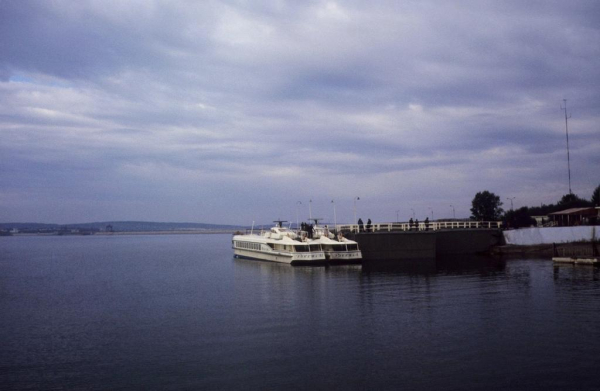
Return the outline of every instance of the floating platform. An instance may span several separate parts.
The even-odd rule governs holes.
[[[600,264],[600,259],[598,258],[592,258],[588,257],[584,258],[566,257],[554,257],[552,258],[555,263],[581,264],[585,264],[596,265]]]

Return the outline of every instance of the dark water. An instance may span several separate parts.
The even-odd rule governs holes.
[[[287,389],[526,390],[537,389],[600,390],[600,271],[592,267],[554,267],[550,260],[453,259],[402,266],[387,265],[319,267],[300,267],[232,259],[229,235],[178,235],[170,236],[0,237],[0,389]]]

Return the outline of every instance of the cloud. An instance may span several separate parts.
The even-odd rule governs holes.
[[[592,1],[577,1],[567,7],[556,1],[463,2],[459,3],[379,1],[367,4],[349,1],[269,2],[216,1],[171,3],[162,1],[126,2],[117,1],[55,2],[0,2],[0,153],[5,169],[0,174],[0,212],[6,219],[66,222],[111,219],[179,220],[234,223],[294,216],[297,200],[337,198],[341,215],[351,219],[352,199],[361,194],[361,206],[375,220],[387,219],[396,210],[448,209],[450,203],[465,217],[474,193],[485,189],[516,197],[516,206],[554,202],[567,191],[563,99],[568,97],[574,191],[587,198],[599,181],[599,81],[600,32],[596,16],[600,6]]]

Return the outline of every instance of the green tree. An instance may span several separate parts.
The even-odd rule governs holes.
[[[550,204],[548,205],[544,204],[540,205],[542,206],[536,207],[538,206],[530,207],[529,208],[529,214],[532,216],[543,216],[548,215],[548,214],[559,210],[559,208],[557,208],[556,204]]]
[[[557,204],[558,210],[563,210],[572,208],[576,208],[587,207],[592,206],[591,202],[585,199],[583,199],[574,194],[565,194]]]
[[[491,221],[500,220],[503,210],[501,207],[502,203],[499,196],[486,190],[482,192],[477,193],[472,201],[472,206],[471,211],[472,215],[471,218],[476,220]]]
[[[595,189],[593,193],[592,192],[591,202],[593,205],[594,206],[600,206],[600,185],[598,185]]]
[[[531,216],[530,208],[526,207],[522,207],[513,211],[507,211],[504,216],[503,220],[506,227],[511,228],[519,228],[526,227],[535,226],[536,222]]]

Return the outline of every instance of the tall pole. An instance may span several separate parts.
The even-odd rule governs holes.
[[[511,203],[511,211],[513,211],[513,200],[517,197],[507,197],[508,201],[509,199]]]
[[[334,217],[334,227],[336,227],[335,229],[337,230],[337,221],[336,212],[336,208],[334,200],[331,201],[333,205]]]
[[[312,209],[311,207],[312,203],[312,199],[310,199],[309,202],[309,219],[312,219]]]
[[[565,121],[566,137],[567,147],[568,169],[569,190],[569,194],[572,194],[571,186],[571,182],[570,161],[569,141],[568,126],[568,118],[570,118],[571,117],[567,115],[567,99],[563,99],[564,105],[565,106],[560,108],[563,109],[565,113]]]
[[[359,197],[355,197],[354,200],[354,224],[358,223],[357,222],[356,205],[356,201],[361,199]]]
[[[455,214],[455,209],[453,205],[450,205],[451,209],[452,207],[453,213],[453,219],[456,219]]]
[[[433,210],[431,207],[427,208],[431,210],[432,222],[434,219],[434,215]]]
[[[415,210],[412,208],[411,208],[413,216],[414,219],[415,217]]]
[[[396,210],[397,220],[398,223],[399,221],[399,210]]]
[[[301,201],[297,201],[296,206],[296,212],[297,222],[296,229],[300,228],[299,227],[299,216],[298,218],[299,214],[298,209],[299,207],[297,206],[302,204],[302,202]]]

